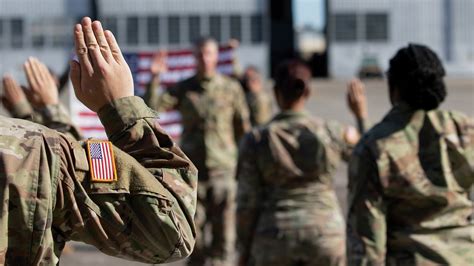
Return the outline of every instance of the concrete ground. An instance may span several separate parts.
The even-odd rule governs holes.
[[[345,93],[347,80],[315,80],[313,86],[313,94],[307,106],[310,112],[315,115],[327,119],[334,119],[346,123],[355,125],[346,105]],[[144,264],[130,262],[125,260],[117,259],[100,253],[93,247],[77,243],[72,243],[75,251],[68,254],[64,254],[61,260],[61,265],[75,266],[84,265],[92,265],[96,266],[105,265],[112,265],[116,266],[127,265],[142,265]],[[448,98],[441,108],[458,110],[474,117],[474,79],[469,80],[465,79],[447,79],[448,94]],[[387,92],[387,87],[384,81],[366,81],[370,120],[373,124],[378,121],[386,114],[390,107]],[[347,183],[346,172],[346,167],[343,163],[339,168],[335,176],[335,188],[344,211],[346,210],[346,187]],[[183,261],[171,265],[184,265]]]

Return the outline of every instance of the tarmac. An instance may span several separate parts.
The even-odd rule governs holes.
[[[312,85],[312,95],[307,105],[308,111],[314,115],[326,119],[332,119],[355,126],[355,122],[346,106],[346,85],[349,80],[315,80]],[[111,257],[101,253],[94,247],[72,241],[71,245],[75,251],[62,255],[60,264],[69,266],[90,265],[98,266],[107,265],[121,266],[124,265],[145,265]],[[448,96],[446,101],[442,104],[441,108],[461,111],[469,115],[474,117],[474,79],[447,79]],[[365,81],[368,101],[370,123],[374,124],[379,121],[388,111],[390,107],[386,82],[382,80]],[[334,185],[342,208],[345,214],[347,208],[346,204],[347,180],[346,172],[348,167],[343,163],[338,169],[335,176]],[[179,266],[186,264],[183,261],[167,265]]]

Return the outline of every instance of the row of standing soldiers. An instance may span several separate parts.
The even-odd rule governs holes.
[[[466,265],[474,262],[474,251],[473,203],[468,194],[474,181],[474,125],[472,119],[457,112],[435,110],[447,95],[442,78],[446,73],[437,55],[425,46],[413,45],[401,49],[390,62],[389,77],[390,98],[393,109],[359,141],[359,133],[364,134],[368,126],[366,101],[363,84],[356,79],[348,85],[348,105],[356,119],[358,130],[335,121],[326,121],[308,114],[304,106],[310,94],[311,73],[306,65],[296,60],[282,63],[275,73],[274,93],[280,112],[272,117],[270,100],[261,90],[261,81],[255,68],[249,67],[241,78],[242,89],[235,80],[216,73],[218,47],[214,40],[207,38],[200,41],[195,48],[197,74],[163,93],[158,94],[159,75],[166,67],[163,55],[155,56],[152,80],[144,98],[151,108],[162,111],[176,107],[183,117],[183,130],[180,146],[199,170],[198,209],[195,222],[198,230],[196,247],[189,261],[189,265],[204,265],[207,258],[215,265],[231,265],[236,231],[239,265],[383,265],[413,265],[440,264]],[[348,220],[346,225],[334,189],[334,173],[341,160],[349,162]],[[206,241],[205,230],[210,225],[211,241]],[[254,129],[249,132],[251,122]]]
[[[212,38],[201,39],[195,49],[198,74],[161,93],[157,93],[159,74],[167,70],[165,54],[157,54],[152,65],[153,78],[144,98],[148,106],[157,111],[176,109],[181,113],[183,130],[178,148],[160,126],[155,113],[129,91],[133,83],[129,70],[111,33],[103,31],[99,23],[86,18],[75,29],[76,51],[80,60],[71,64],[71,77],[77,97],[100,117],[114,148],[118,180],[111,183],[94,183],[88,175],[90,168],[84,142],[77,142],[81,137],[54,95],[44,90],[56,87],[43,63],[31,58],[24,66],[30,86],[27,94],[31,107],[11,78],[4,78],[5,105],[14,117],[27,118],[61,132],[65,135],[18,120],[2,119],[1,129],[3,189],[0,199],[6,202],[0,217],[3,235],[0,244],[0,262],[8,264],[57,264],[66,240],[78,240],[91,244],[108,254],[139,261],[157,263],[173,261],[191,254],[189,265],[235,265],[232,254],[237,241],[238,265],[418,265],[441,264],[466,265],[474,263],[473,202],[468,195],[474,181],[474,124],[471,118],[457,112],[436,110],[446,95],[443,79],[444,70],[437,56],[426,46],[410,45],[401,49],[390,62],[388,74],[390,100],[393,107],[383,120],[368,131],[366,100],[362,83],[354,81],[349,84],[347,102],[356,119],[358,129],[336,122],[313,117],[304,108],[310,94],[311,73],[306,65],[296,60],[282,63],[275,74],[274,93],[280,112],[271,119],[271,101],[261,90],[262,84],[256,69],[248,68],[242,79],[245,91],[236,80],[217,73],[218,45]],[[349,162],[349,210],[346,224],[336,198],[333,175],[341,160]],[[204,232],[211,228],[210,242]]]

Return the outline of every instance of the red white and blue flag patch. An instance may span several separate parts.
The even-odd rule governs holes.
[[[114,156],[111,142],[107,141],[89,140],[87,143],[89,159],[91,175],[91,180],[97,182],[113,182],[117,180],[116,170]]]

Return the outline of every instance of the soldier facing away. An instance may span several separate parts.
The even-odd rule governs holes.
[[[281,110],[269,123],[248,133],[241,143],[238,168],[237,227],[239,259],[239,265],[273,266],[310,265],[345,265],[345,223],[333,187],[333,174],[341,159],[347,159],[359,136],[355,128],[343,125],[335,121],[325,121],[318,118],[314,118],[305,111],[304,106],[310,94],[309,84],[311,77],[309,67],[298,61],[292,61],[280,65],[277,72],[274,89],[277,102]],[[361,126],[367,115],[366,102],[362,84],[354,80],[349,86],[349,100],[350,106]]]
[[[193,220],[196,204],[196,170],[190,161],[162,130],[158,123],[156,113],[147,107],[141,99],[133,96],[133,80],[129,69],[111,32],[103,30],[100,22],[84,18],[81,24],[75,26],[74,35],[79,62],[71,62],[71,78],[77,97],[90,109],[97,112],[112,143],[103,141],[78,142],[54,130],[23,120],[0,117],[0,264],[15,265],[57,265],[66,240],[80,241],[93,245],[106,254],[147,263],[159,263],[172,261],[185,257],[191,253],[195,239]]]
[[[355,149],[349,168],[349,208],[347,233],[348,265],[474,265],[474,246],[473,201],[468,196],[474,182],[474,120],[459,112],[438,110],[438,106],[446,97],[446,91],[443,79],[445,71],[437,55],[426,46],[411,44],[401,49],[391,60],[388,73],[389,96],[393,107],[385,117],[365,135]]]
[[[159,74],[166,68],[164,55],[160,52],[155,58],[151,69],[155,75],[145,95],[145,100],[151,108],[161,111],[175,108],[181,113],[183,130],[180,142],[180,146],[199,170],[198,205],[196,220],[196,226],[198,230],[195,250],[188,262],[192,265],[204,265],[206,257],[210,257],[213,265],[230,265],[235,239],[235,170],[237,159],[237,143],[244,133],[250,129],[249,115],[242,88],[238,82],[233,79],[217,73],[218,53],[218,46],[215,40],[207,37],[199,41],[195,48],[197,71],[195,75],[158,95],[156,89],[159,82]],[[212,233],[211,245],[206,247],[203,231],[206,225],[210,225]]]

